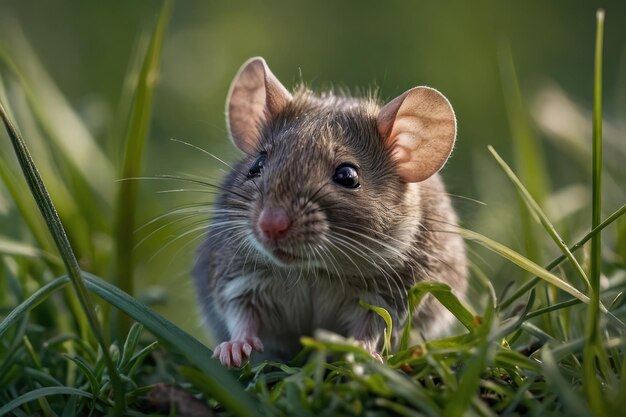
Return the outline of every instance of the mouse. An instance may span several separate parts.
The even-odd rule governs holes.
[[[218,342],[213,355],[226,367],[239,367],[249,360],[255,363],[264,360],[288,361],[302,349],[300,339],[322,329],[353,339],[379,360],[385,322],[376,314],[360,305],[360,301],[386,309],[392,317],[395,341],[410,313],[415,330],[428,339],[442,335],[452,322],[452,315],[430,295],[412,312],[408,312],[408,290],[421,280],[446,283],[461,298],[467,287],[467,265],[464,242],[455,229],[458,219],[439,172],[450,156],[456,140],[456,116],[445,95],[430,87],[413,87],[384,105],[376,96],[356,97],[331,91],[317,94],[302,84],[289,91],[271,71],[263,57],[253,57],[243,64],[231,84],[226,105],[229,136],[242,155],[229,169],[212,204],[210,223],[198,250],[193,272],[193,281],[203,321]]]

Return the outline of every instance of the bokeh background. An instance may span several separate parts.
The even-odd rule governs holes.
[[[485,148],[491,143],[514,167],[525,170],[515,138],[530,137],[536,145],[534,156],[545,177],[538,198],[570,243],[588,229],[590,125],[596,9],[606,9],[604,76],[604,96],[607,172],[605,184],[605,210],[608,214],[626,201],[623,162],[626,154],[626,1],[601,1],[366,1],[176,1],[165,40],[144,169],[146,175],[183,174],[215,179],[222,175],[220,164],[198,151],[170,140],[174,138],[200,146],[228,161],[239,155],[228,140],[224,119],[224,104],[229,84],[241,64],[250,56],[263,55],[278,78],[289,88],[302,80],[318,91],[337,86],[356,92],[377,87],[383,99],[391,99],[414,85],[429,85],[442,91],[452,102],[458,117],[458,146],[443,173],[451,193],[465,198],[454,198],[464,225],[499,240],[545,264],[557,250],[545,239],[530,240],[520,223],[521,214],[515,191]],[[115,165],[120,165],[120,139],[113,128],[118,118],[127,74],[162,8],[159,1],[4,0],[0,2],[0,44],[21,68],[27,68],[35,55],[56,86]],[[148,237],[150,226],[137,231],[137,239],[148,238],[137,250],[138,294],[176,323],[200,336],[189,274],[197,241],[191,235],[168,246],[168,242],[185,230],[172,227]],[[141,183],[140,214],[137,227],[188,202],[209,201],[206,195],[161,194],[157,191],[174,188],[171,183]],[[472,260],[499,288],[525,276],[516,268],[472,246]],[[0,190],[0,224],[6,233],[25,238],[7,192]],[[611,229],[605,236],[610,261],[623,265],[625,245]],[[94,239],[96,245],[107,246],[106,239]],[[26,41],[34,55],[24,55]],[[9,97],[20,94],[8,87]],[[520,86],[518,97],[515,74]]]

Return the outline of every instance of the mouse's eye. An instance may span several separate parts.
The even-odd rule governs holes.
[[[356,167],[347,163],[345,163],[338,166],[334,174],[333,179],[334,182],[344,187],[354,189],[360,186],[358,175]]]
[[[250,180],[250,178],[258,177],[260,174],[266,162],[266,154],[262,153],[254,162],[249,171],[247,176]]]

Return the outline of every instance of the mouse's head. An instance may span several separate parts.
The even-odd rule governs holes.
[[[456,124],[453,110],[445,97],[434,89],[423,87],[410,89],[381,108],[374,99],[357,99],[329,94],[317,96],[302,86],[292,94],[276,79],[262,58],[252,58],[244,64],[232,83],[227,104],[227,118],[232,140],[246,155],[231,175],[230,184],[235,188],[224,201],[248,221],[247,241],[275,265],[288,266],[321,267],[333,272],[335,268],[345,271],[361,272],[364,260],[380,263],[385,248],[394,246],[407,217],[415,218],[413,213],[407,216],[406,205],[416,203],[407,201],[407,189],[435,174],[443,166],[451,151],[455,140]]]

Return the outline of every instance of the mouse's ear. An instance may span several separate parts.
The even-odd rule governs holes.
[[[425,180],[441,169],[452,151],[456,135],[456,121],[454,112],[448,100],[437,90],[427,87],[415,87],[391,101],[380,110],[377,120],[378,131],[383,139],[392,147],[393,157],[397,164],[400,177],[407,182],[417,182]]]
[[[244,152],[249,154],[255,152],[259,138],[259,127],[266,121],[277,115],[287,104],[291,99],[290,93],[271,72],[264,59],[260,57],[254,57],[244,63],[231,84],[227,104],[227,117],[230,134],[236,146]]]

